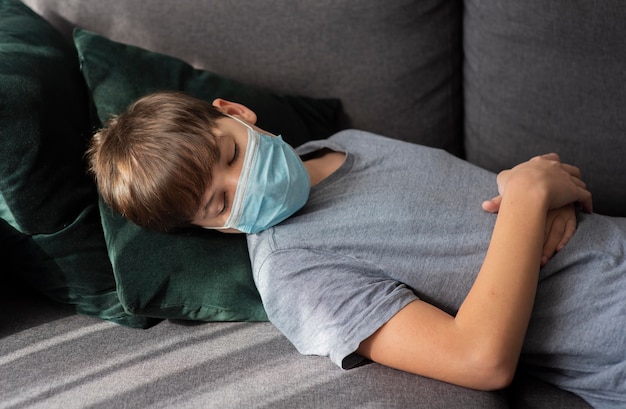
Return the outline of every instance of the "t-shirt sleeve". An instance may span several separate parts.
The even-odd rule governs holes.
[[[304,249],[290,249],[275,252],[268,256],[256,271],[255,279],[270,321],[287,337],[302,354],[329,356],[334,363],[346,370],[363,360],[355,352],[361,342],[372,334],[408,303],[417,299],[412,290],[403,284],[391,279],[375,265],[354,258],[327,252]]]

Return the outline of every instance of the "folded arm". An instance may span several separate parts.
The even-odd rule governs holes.
[[[541,263],[542,266],[546,265],[552,257],[566,246],[576,230],[577,226],[576,210],[573,204],[568,205],[548,211],[547,217]],[[483,210],[492,213],[498,213],[501,201],[501,196],[497,196],[482,203]]]
[[[371,336],[361,343],[358,352],[364,356],[385,365],[467,387],[485,390],[499,389],[509,384],[515,371],[533,306],[541,262],[548,211],[579,201],[585,210],[591,211],[591,196],[580,179],[578,169],[561,163],[556,155],[544,155],[498,175],[498,186],[502,199],[488,250],[476,280],[455,316],[451,316],[433,306],[421,301],[415,301],[404,308]]]

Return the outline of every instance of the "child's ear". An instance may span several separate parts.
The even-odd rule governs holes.
[[[257,118],[256,114],[250,109],[247,106],[237,103],[220,98],[218,98],[213,101],[212,105],[225,114],[237,117],[253,125],[256,124]]]

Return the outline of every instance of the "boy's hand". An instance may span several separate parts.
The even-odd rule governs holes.
[[[580,171],[577,167],[561,162],[559,157],[555,152],[535,157],[512,168],[500,172],[497,177],[498,192],[501,196],[506,197],[506,188],[513,179],[518,188],[522,182],[522,188],[543,188],[547,196],[548,209],[557,209],[567,204],[579,202],[584,212],[592,213],[592,197],[590,192],[586,189],[586,185],[581,179]]]
[[[553,256],[557,252],[564,248],[576,230],[577,224],[575,209],[574,205],[570,204],[557,209],[550,210],[547,215],[546,224],[544,245],[542,255],[541,265],[544,266]],[[491,213],[497,213],[499,209],[501,201],[501,196],[499,195],[482,203],[482,207],[484,211]]]
[[[482,207],[486,212],[495,213],[499,211],[503,193],[508,180],[517,169],[530,169],[534,168],[543,172],[543,178],[555,178],[552,185],[556,191],[563,187],[561,196],[577,197],[584,211],[592,212],[591,195],[587,190],[584,183],[580,178],[580,172],[578,168],[560,162],[560,158],[555,154],[547,154],[532,159],[511,169],[501,172],[497,177],[499,195],[492,199],[483,202]],[[571,203],[564,206],[556,207],[548,211],[547,215],[541,263],[542,267],[548,262],[556,252],[560,251],[568,242],[576,230],[577,224],[574,205]]]

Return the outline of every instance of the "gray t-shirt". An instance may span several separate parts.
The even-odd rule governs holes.
[[[482,211],[481,202],[497,194],[495,175],[439,150],[390,139],[358,131],[344,131],[326,140],[310,142],[299,148],[297,153],[304,155],[326,148],[347,153],[345,162],[337,171],[312,189],[306,206],[284,222],[257,235],[248,235],[248,241],[255,280],[270,319],[303,354],[329,356],[339,367],[350,368],[362,360],[354,353],[360,344],[409,302],[419,298],[454,315],[467,294],[481,266],[491,235],[496,216]],[[626,337],[626,219],[581,215],[578,230],[570,242],[542,271],[535,311],[528,333],[522,362],[531,365],[546,380],[579,393],[584,389],[621,381],[621,395],[625,395]]]

